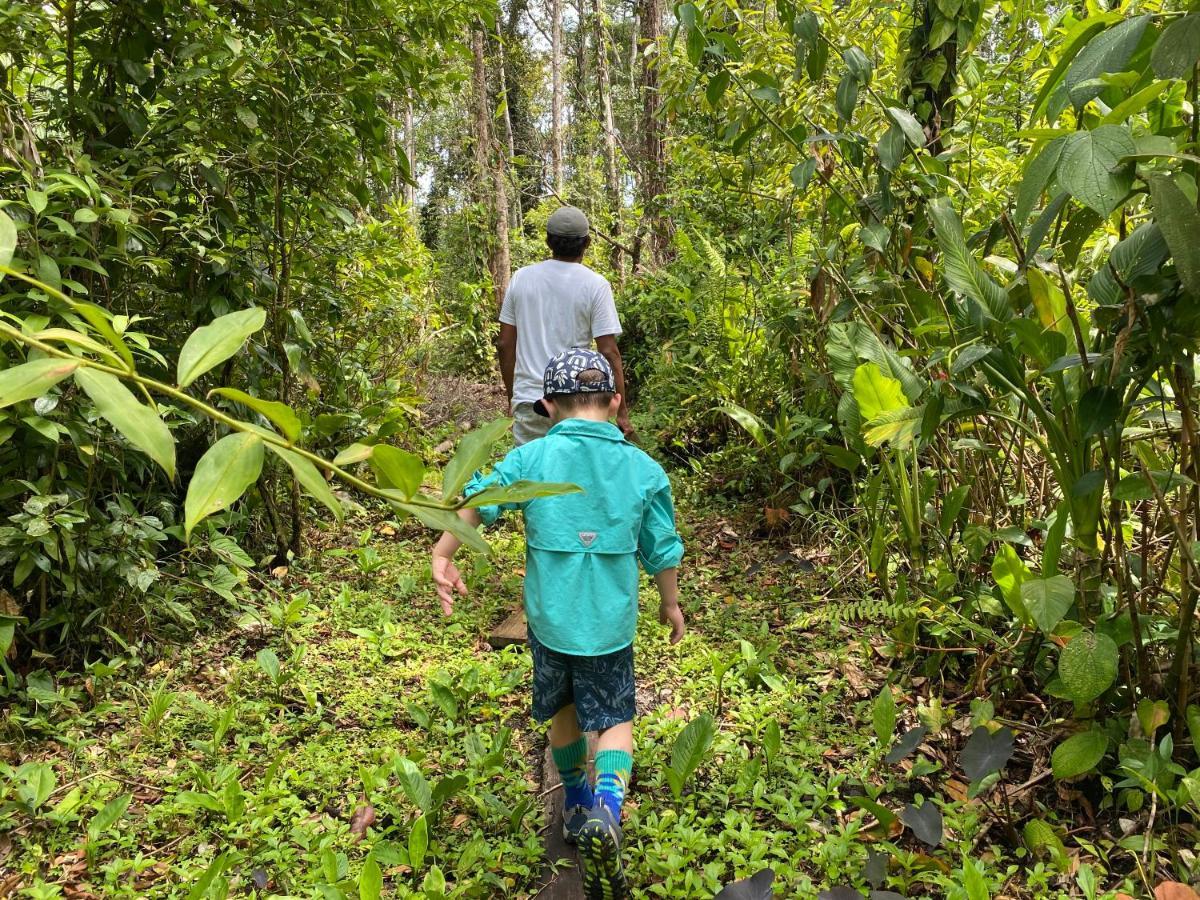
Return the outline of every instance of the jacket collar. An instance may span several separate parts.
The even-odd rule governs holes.
[[[601,422],[576,418],[571,418],[562,421],[552,426],[547,434],[571,434],[599,438],[621,442],[626,441],[623,433],[611,422]]]

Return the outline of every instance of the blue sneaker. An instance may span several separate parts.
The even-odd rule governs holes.
[[[564,808],[563,817],[563,840],[570,845],[575,845],[580,831],[587,820],[588,815],[590,811],[588,807],[581,805],[572,805]]]
[[[621,845],[622,833],[617,819],[608,808],[601,803],[596,803],[589,812],[576,838],[583,869],[585,894],[588,900],[626,900],[630,896],[621,858]]]

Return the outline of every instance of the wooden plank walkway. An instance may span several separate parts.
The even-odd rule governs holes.
[[[561,789],[555,789],[560,783],[548,741],[543,758],[541,781],[541,792],[543,797],[544,845],[545,862],[536,897],[540,900],[584,900],[583,886],[579,868],[578,856],[574,848],[563,840],[563,797]],[[589,777],[594,779],[593,761],[595,757],[597,734],[588,732]],[[555,861],[561,862],[556,873],[554,865]]]
[[[515,644],[524,644],[528,642],[528,632],[523,607],[517,607],[498,625],[492,630],[487,639],[488,644],[494,649],[498,649]]]

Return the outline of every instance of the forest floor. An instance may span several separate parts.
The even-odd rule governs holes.
[[[442,617],[427,574],[430,533],[365,510],[339,530],[312,532],[306,559],[256,578],[253,602],[234,612],[214,608],[191,643],[170,647],[156,662],[51,679],[8,717],[12,727],[0,737],[0,760],[25,769],[17,798],[33,812],[0,838],[0,896],[88,898],[245,895],[304,897],[534,897],[543,883],[542,730],[529,719],[530,660],[522,647],[490,650],[485,635],[520,599],[523,543],[516,521],[490,532],[496,556],[464,558],[470,593],[450,620]],[[887,774],[872,726],[872,705],[891,668],[882,639],[821,612],[848,600],[836,563],[760,536],[738,520],[717,517],[685,489],[678,518],[688,550],[683,597],[690,632],[673,648],[652,613],[642,616],[636,648],[639,712],[633,780],[626,808],[627,859],[636,897],[709,898],[725,883],[772,867],[779,897],[810,897],[833,884],[885,886],[906,896],[954,896],[964,858],[984,860],[981,876],[1002,896],[1042,895],[1055,876],[1020,866],[984,840],[988,830],[975,803],[944,804],[946,844],[934,854],[923,850],[890,819],[877,829],[871,799],[914,773]],[[703,712],[716,721],[714,741],[676,799],[667,778],[676,737]],[[869,846],[882,835],[904,844],[885,875],[867,862]],[[479,411],[463,413],[450,398],[435,418],[447,437]],[[644,610],[656,610],[651,585],[644,581]]]

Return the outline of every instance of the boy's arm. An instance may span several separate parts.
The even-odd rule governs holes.
[[[468,591],[459,571],[452,561],[462,542],[450,532],[444,532],[433,549],[431,564],[432,575],[444,614],[448,616],[452,614],[453,610],[455,592],[465,596]],[[458,512],[458,517],[471,526],[476,528],[483,522],[480,515],[475,509],[465,509]]]
[[[660,595],[659,622],[664,625],[670,625],[671,629],[670,641],[672,645],[676,644],[683,638],[685,631],[684,617],[678,601],[678,570],[675,566],[659,571],[654,577],[655,583]]]

